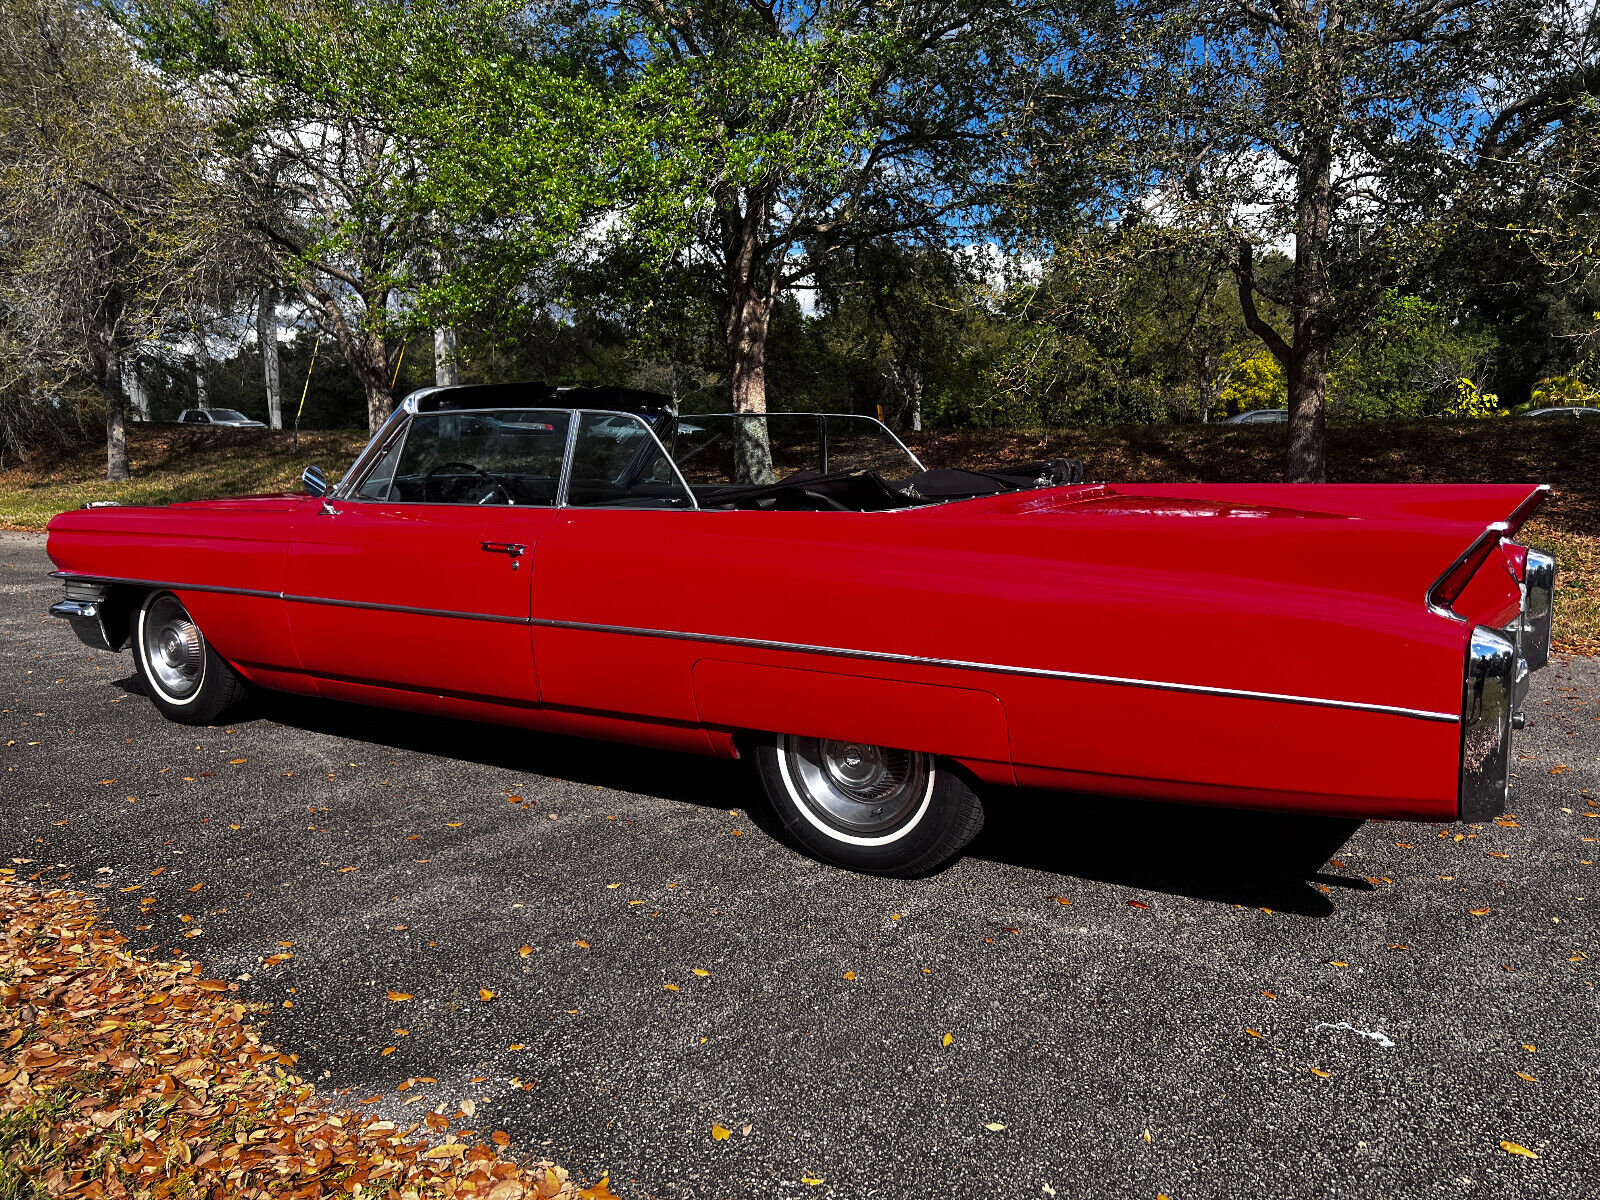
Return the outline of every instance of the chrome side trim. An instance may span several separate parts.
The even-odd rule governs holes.
[[[212,585],[205,585],[154,580],[79,574],[59,571],[53,571],[50,576],[65,580],[92,583],[111,583],[156,589],[193,591],[274,599],[283,599],[281,592]]]
[[[732,636],[540,618],[532,618],[333,599],[251,589],[53,573],[57,576],[87,581],[117,583],[179,591],[199,591],[273,599],[289,602],[501,623],[747,647],[870,661],[912,664],[1008,675],[1075,681],[1192,694],[1207,695],[1377,713],[1445,723],[1458,723],[1462,717],[1454,713],[1337,699],[962,660]]]
[[[536,618],[530,622],[533,626],[719,644],[874,661],[941,667],[1000,674],[1096,683],[1118,686],[1247,699],[1379,713],[1454,724],[1461,719],[1454,713],[1335,699],[1049,669],[940,658],[741,637]]]
[[[411,606],[307,596],[283,593],[277,594],[284,602],[320,606],[338,607],[435,617],[460,619],[496,623],[526,625],[529,621],[525,617],[451,610],[440,610]]]
[[[1523,616],[1523,653],[1531,670],[1538,670],[1549,662],[1553,617],[1553,603],[1557,563],[1553,557],[1537,550],[1529,549],[1526,554],[1523,580],[1526,597]]]
[[[1479,625],[1473,630],[1467,653],[1463,691],[1460,783],[1458,806],[1459,819],[1470,821],[1489,819],[1506,811],[1509,783],[1510,750],[1518,657],[1514,645],[1494,630]]]
[[[515,624],[529,624],[525,617],[427,608],[297,595],[274,591],[111,577],[76,575],[57,571],[50,573],[55,577],[84,582],[115,583],[161,590],[192,591],[260,598],[296,603],[394,612],[407,614]]]
[[[1435,580],[1426,591],[1424,598],[1428,609],[1437,615],[1465,624],[1466,620],[1449,607],[1467,581],[1511,528],[1506,521],[1491,523]],[[1459,585],[1446,596],[1446,590],[1459,579]]]

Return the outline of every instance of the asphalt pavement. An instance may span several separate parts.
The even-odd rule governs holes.
[[[0,535],[0,813],[18,874],[94,891],[135,945],[194,958],[272,1009],[266,1032],[319,1087],[410,1124],[431,1109],[513,1137],[511,1153],[545,1155],[633,1200],[744,1197],[1577,1197],[1600,1191],[1600,1054],[1596,912],[1600,886],[1600,660],[1559,658],[1537,678],[1517,746],[1511,819],[1482,826],[1345,822],[991,792],[986,830],[967,856],[931,878],[902,882],[858,876],[807,860],[780,841],[744,766],[301,700],[271,700],[234,726],[193,730],[165,722],[137,689],[130,656],[90,652],[44,610],[59,595],[38,537]]]

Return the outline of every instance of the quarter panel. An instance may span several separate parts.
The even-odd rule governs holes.
[[[693,668],[694,693],[702,721],[713,726],[855,740],[896,748],[929,751],[959,758],[1007,762],[1011,759],[1005,708],[996,696],[986,691],[855,675],[840,672],[788,668],[727,660],[701,659]]]

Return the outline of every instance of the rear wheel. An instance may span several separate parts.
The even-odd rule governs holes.
[[[135,619],[132,639],[137,669],[155,706],[170,720],[191,725],[211,724],[240,709],[247,695],[245,682],[212,648],[184,606],[173,593],[162,591],[146,596]]]
[[[928,753],[875,746],[868,743],[780,734],[759,744],[754,758],[770,801],[790,834],[815,856],[851,869],[886,875],[915,875],[929,871],[957,855],[983,827],[982,803],[960,775]]]

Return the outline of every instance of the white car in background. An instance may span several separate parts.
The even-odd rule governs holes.
[[[217,408],[211,409],[188,409],[181,412],[178,418],[178,423],[195,425],[212,425],[236,428],[266,428],[264,423],[246,417],[236,410]]]
[[[1600,417],[1600,408],[1587,406],[1571,405],[1543,407],[1527,411],[1522,415],[1527,418],[1551,418],[1570,417],[1574,419],[1584,417]]]
[[[1287,423],[1289,416],[1287,409],[1261,409],[1244,411],[1227,418],[1219,423],[1236,425],[1255,424],[1278,424]]]

